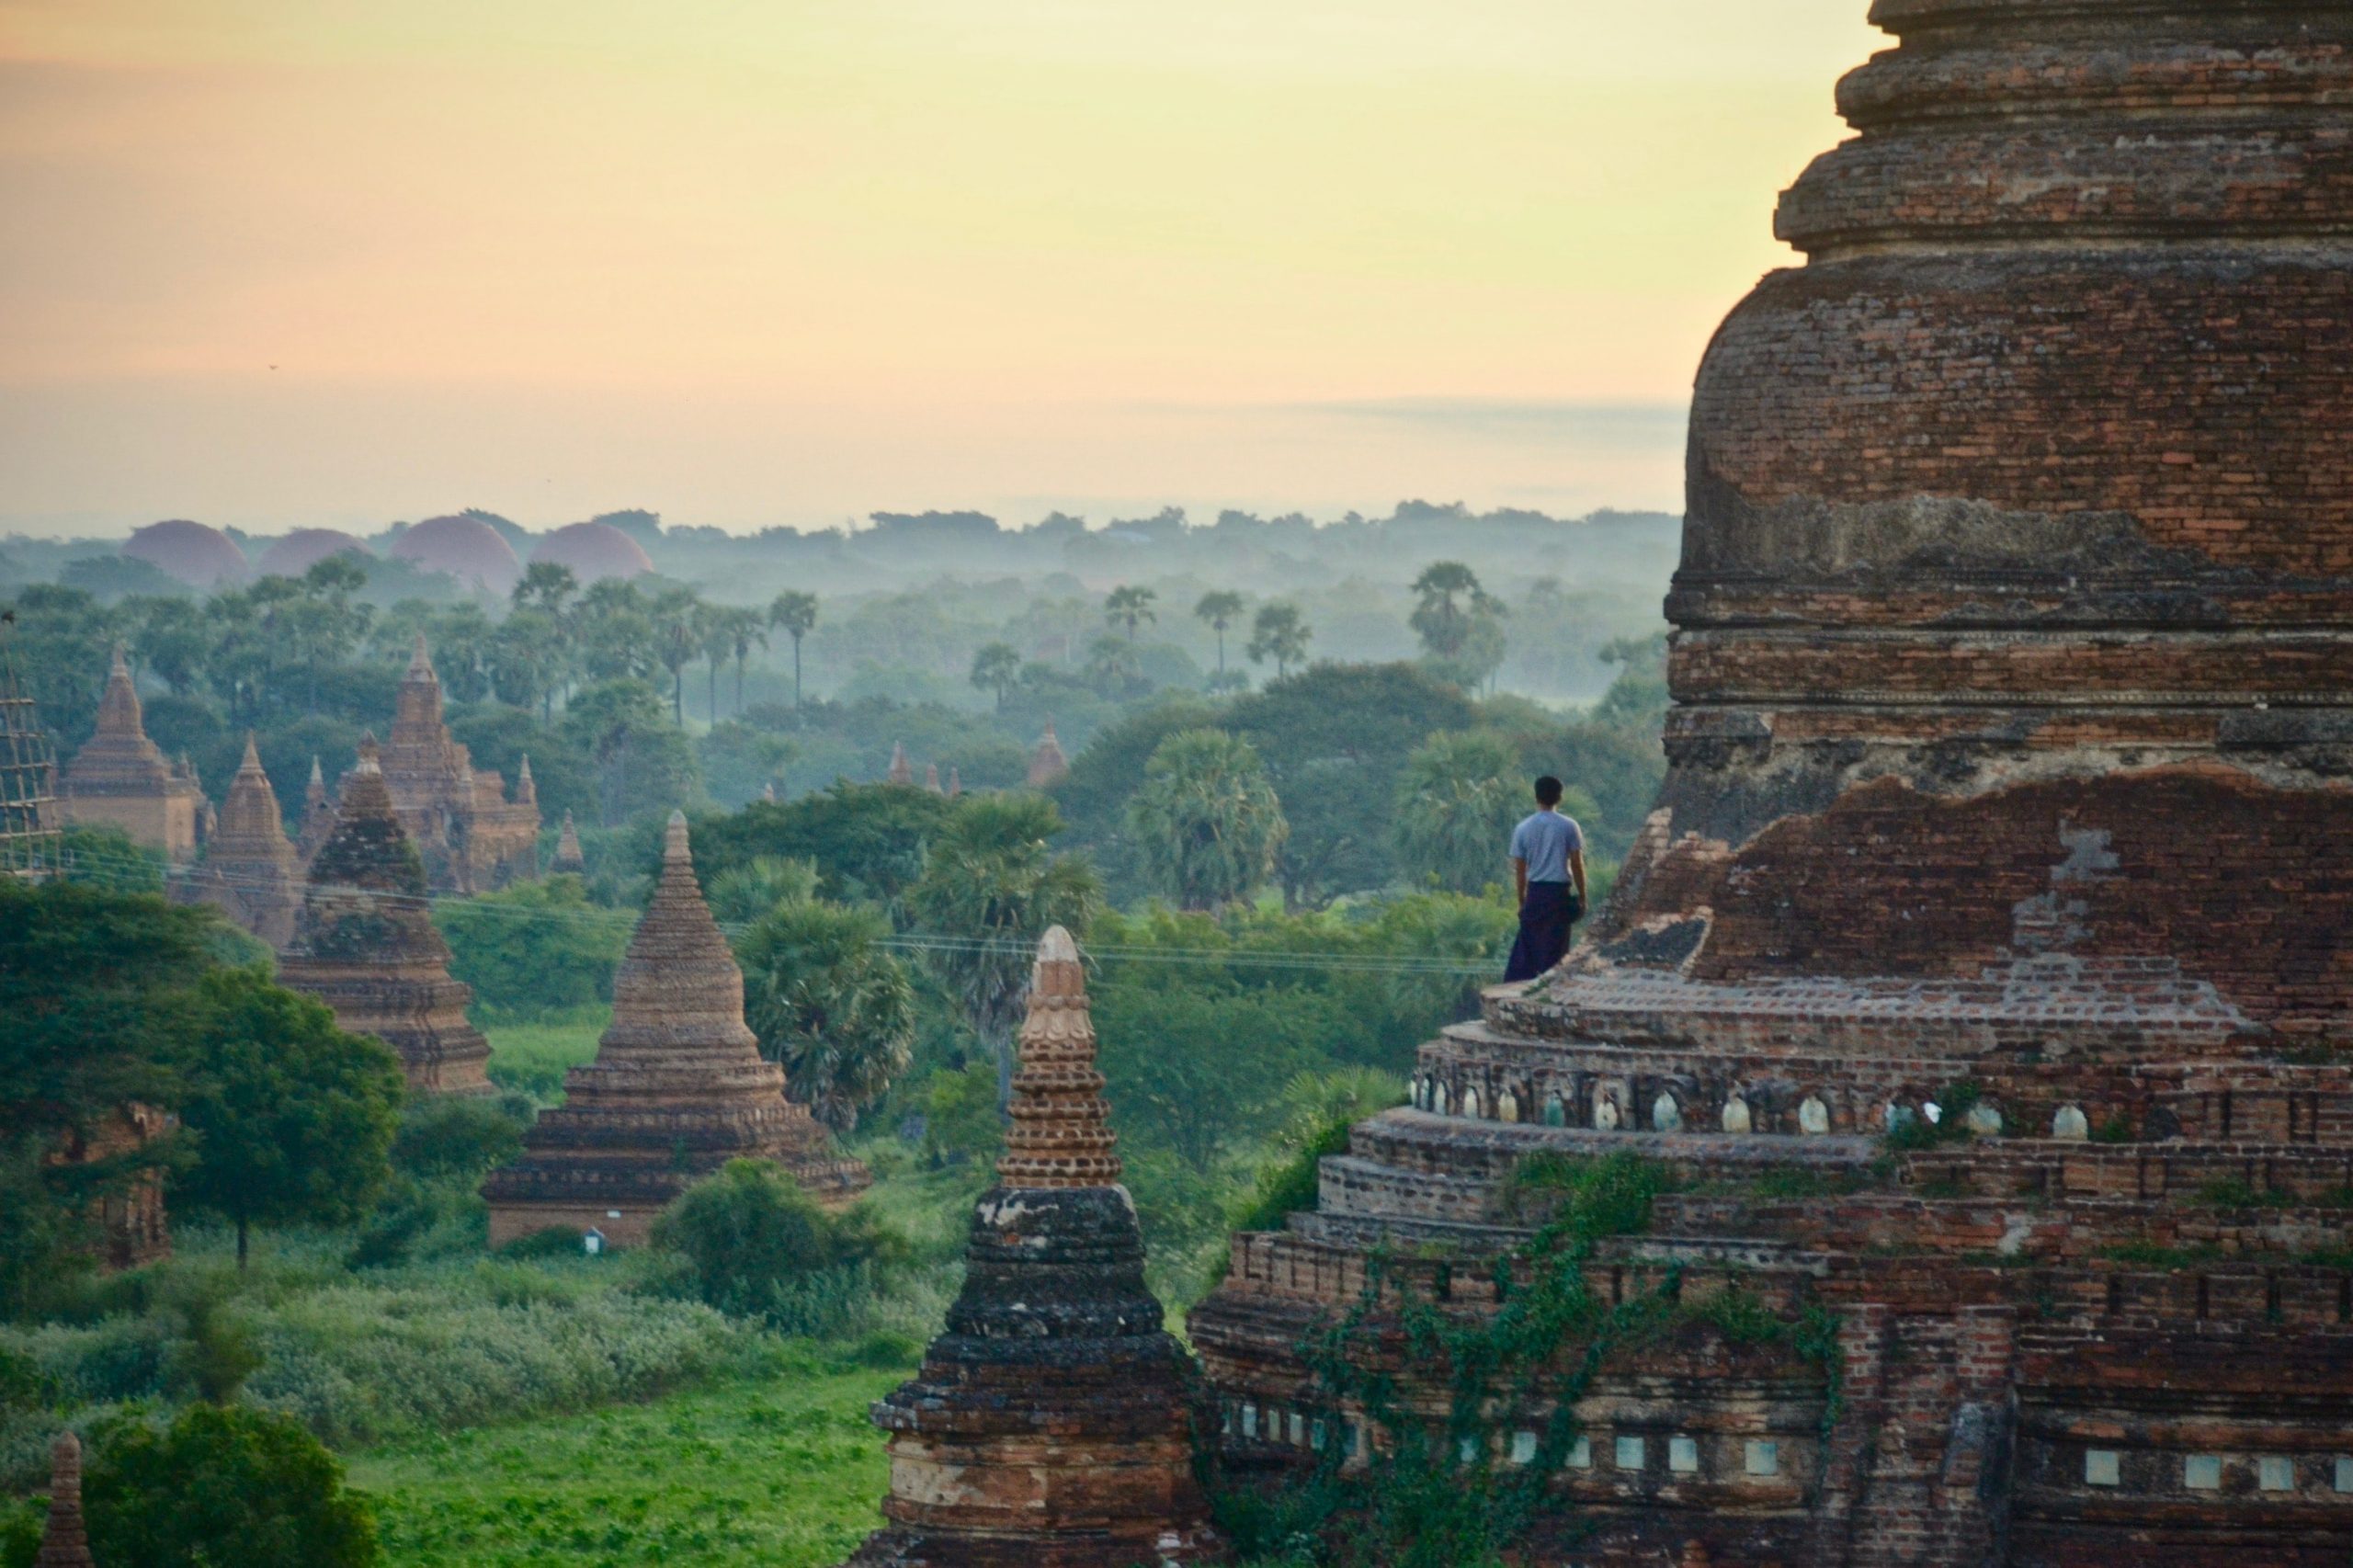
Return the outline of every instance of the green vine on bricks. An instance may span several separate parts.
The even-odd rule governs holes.
[[[1725,1290],[1687,1309],[1677,1305],[1682,1272],[1671,1264],[1655,1288],[1611,1306],[1593,1297],[1585,1272],[1601,1242],[1647,1231],[1654,1199],[1672,1187],[1665,1168],[1625,1152],[1592,1161],[1543,1153],[1523,1160],[1503,1185],[1503,1201],[1513,1213],[1549,1197],[1552,1209],[1529,1240],[1494,1259],[1490,1273],[1499,1305],[1474,1320],[1449,1313],[1400,1280],[1398,1255],[1383,1246],[1368,1256],[1366,1287],[1347,1312],[1304,1339],[1298,1351],[1313,1377],[1325,1437],[1308,1479],[1269,1497],[1238,1490],[1219,1497],[1220,1520],[1245,1559],[1260,1562],[1369,1568],[1491,1568],[1543,1512],[1559,1519],[1564,1504],[1552,1484],[1581,1436],[1575,1409],[1615,1353],[1655,1339],[1680,1322],[1705,1321],[1736,1343],[1781,1342],[1825,1371],[1824,1441],[1845,1408],[1838,1318],[1819,1305],[1788,1322],[1744,1290]],[[1402,1409],[1396,1379],[1379,1369],[1370,1338],[1387,1294],[1409,1366],[1442,1369],[1449,1399],[1442,1430]],[[1529,1463],[1499,1463],[1498,1435],[1534,1429],[1539,1440]],[[1347,1471],[1350,1444],[1339,1413],[1353,1409],[1362,1418],[1370,1462]],[[1540,1425],[1529,1413],[1540,1403],[1550,1406]]]

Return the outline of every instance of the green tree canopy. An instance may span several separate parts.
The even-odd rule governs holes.
[[[1024,1005],[1036,941],[1055,924],[1082,935],[1100,905],[1099,883],[1083,858],[1051,853],[1048,845],[1063,824],[1051,801],[1027,793],[972,797],[959,803],[930,841],[922,878],[906,892],[906,907],[915,929],[939,945],[926,950],[925,961],[959,1004],[980,1040],[996,1055],[1002,1104],[1010,1091],[1012,1034]]]
[[[1220,589],[1203,595],[1195,605],[1194,615],[1210,625],[1217,637],[1217,675],[1222,678],[1226,672],[1224,635],[1229,627],[1239,619],[1244,608],[1244,600],[1238,593]]]
[[[1393,822],[1394,847],[1400,867],[1415,883],[1472,895],[1506,878],[1506,860],[1512,827],[1533,807],[1526,781],[1518,778],[1515,751],[1506,741],[1490,733],[1436,734],[1409,756],[1398,782]]]
[[[84,1492],[92,1553],[98,1562],[154,1568],[371,1568],[382,1561],[372,1512],[363,1496],[346,1488],[341,1463],[294,1418],[267,1409],[199,1404],[159,1430],[125,1419],[97,1433]]]
[[[791,1094],[837,1133],[853,1131],[862,1109],[879,1100],[909,1064],[915,1031],[915,994],[904,967],[880,944],[891,935],[888,922],[873,911],[816,902],[804,897],[774,904],[734,941],[745,979],[745,1017],[767,1057],[785,1065]]]
[[[610,1000],[612,973],[626,948],[634,922],[630,914],[591,903],[578,877],[561,877],[517,884],[471,898],[440,901],[433,909],[434,922],[451,949],[451,973],[474,989],[476,1006],[483,1017],[496,1021],[526,1021]]]
[[[1245,652],[1255,665],[1271,659],[1276,663],[1279,680],[1289,674],[1291,665],[1304,661],[1313,632],[1297,607],[1284,602],[1262,606],[1254,619],[1252,635]]]
[[[823,895],[841,901],[870,900],[888,905],[895,903],[924,869],[924,846],[955,809],[954,802],[927,791],[875,784],[837,783],[831,788],[786,802],[755,801],[739,812],[698,822],[693,829],[697,873],[708,893],[723,873],[761,855],[804,860],[816,866]]]
[[[829,1274],[838,1278],[887,1260],[894,1246],[861,1207],[838,1216],[829,1214],[772,1162],[738,1158],[683,1193],[656,1219],[651,1236],[654,1245],[684,1255],[690,1267],[698,1292],[705,1302],[729,1314],[767,1317],[790,1330],[809,1328],[811,1287]]]
[[[175,1183],[184,1199],[226,1217],[236,1227],[238,1265],[245,1260],[249,1226],[256,1222],[347,1222],[365,1212],[389,1179],[388,1155],[406,1094],[399,1059],[379,1040],[344,1033],[324,1005],[275,985],[258,970],[225,970],[208,974],[196,986],[197,1022],[184,1064],[191,1086],[181,1114],[197,1144],[195,1162]]]
[[[1130,808],[1130,822],[1148,874],[1158,888],[1185,910],[1212,909],[1242,900],[1272,874],[1276,857],[1290,830],[1257,752],[1247,742],[1216,730],[1196,729],[1170,735],[1154,752]]]
[[[1017,649],[1006,642],[993,641],[983,645],[974,655],[970,678],[974,687],[993,692],[997,709],[1003,710],[1006,694],[1020,675],[1024,662]]]
[[[1112,624],[1123,628],[1131,643],[1135,640],[1141,624],[1156,621],[1156,613],[1152,608],[1156,598],[1155,590],[1146,586],[1123,585],[1113,589],[1107,597],[1105,607],[1106,620]]]
[[[710,877],[705,898],[714,916],[722,926],[744,927],[764,917],[782,903],[804,902],[815,898],[820,876],[813,860],[761,854]]]

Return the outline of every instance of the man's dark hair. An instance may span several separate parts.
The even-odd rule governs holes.
[[[1561,780],[1550,775],[1539,777],[1534,785],[1534,798],[1540,806],[1549,808],[1557,804],[1563,796],[1563,787]]]

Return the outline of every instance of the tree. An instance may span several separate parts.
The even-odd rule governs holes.
[[[707,1304],[730,1314],[767,1317],[788,1330],[828,1326],[807,1323],[806,1286],[824,1276],[864,1271],[891,1252],[890,1240],[861,1208],[838,1216],[829,1214],[772,1162],[737,1158],[682,1194],[656,1219],[650,1236],[654,1245],[683,1255],[689,1266],[699,1295]]]
[[[634,923],[629,913],[591,903],[578,877],[528,881],[470,898],[442,901],[432,910],[435,924],[451,949],[451,975],[472,988],[480,1018],[524,1020],[589,1006],[610,998],[612,974],[625,950]]]
[[[801,651],[803,640],[818,622],[819,603],[815,595],[804,591],[788,590],[777,596],[767,613],[769,623],[783,630],[790,640],[793,648],[794,703],[796,710],[803,705]]]
[[[975,687],[994,691],[996,709],[1002,712],[1006,692],[1019,676],[1023,664],[1019,651],[1005,642],[990,642],[976,652],[971,672],[971,682]]]
[[[924,871],[926,845],[957,806],[943,796],[886,785],[842,783],[786,802],[754,801],[738,812],[696,822],[693,832],[697,872],[708,894],[726,872],[762,855],[803,859],[816,866],[824,896],[845,902],[868,900],[887,905],[895,903]]]
[[[1277,663],[1279,679],[1288,675],[1290,665],[1303,660],[1313,633],[1295,606],[1282,603],[1262,606],[1254,619],[1252,637],[1245,651],[1255,665],[1271,658]]]
[[[745,975],[745,1017],[767,1057],[785,1066],[790,1093],[837,1134],[854,1131],[861,1110],[880,1099],[910,1062],[915,1031],[915,990],[902,964],[879,944],[892,935],[888,920],[872,911],[803,899],[778,903],[736,940],[735,949]]]
[[[735,711],[740,715],[745,709],[744,684],[749,653],[756,647],[765,650],[768,645],[765,621],[760,612],[750,608],[732,607],[721,612],[735,666]]]
[[[1106,619],[1108,623],[1124,627],[1130,643],[1135,641],[1141,624],[1148,621],[1156,623],[1156,614],[1152,607],[1156,598],[1155,591],[1147,586],[1124,585],[1114,588],[1107,597],[1105,608]]]
[[[1083,858],[1050,853],[1049,843],[1063,825],[1052,802],[1035,794],[974,796],[960,802],[931,838],[922,877],[906,892],[906,907],[916,931],[943,943],[926,951],[926,962],[959,1003],[978,1037],[997,1057],[1000,1106],[1008,1099],[1012,1070],[1011,1040],[1024,1004],[1035,943],[1054,924],[1082,934],[1100,904],[1099,885]]]
[[[819,877],[813,860],[761,855],[710,876],[705,897],[713,915],[722,926],[747,926],[768,915],[780,903],[804,902],[815,898]]]
[[[211,646],[204,627],[204,613],[197,603],[182,597],[127,599],[120,608],[137,617],[137,629],[131,640],[131,650],[142,666],[163,680],[176,696],[190,695]]]
[[[108,1424],[96,1435],[84,1493],[92,1554],[98,1562],[153,1568],[201,1568],[233,1562],[244,1568],[370,1568],[382,1561],[372,1513],[364,1497],[346,1488],[341,1463],[292,1416],[260,1408],[198,1404],[158,1431],[129,1417]]]
[[[1217,676],[1222,685],[1226,673],[1224,635],[1229,626],[1241,616],[1245,602],[1239,594],[1229,591],[1212,591],[1199,599],[1194,610],[1196,617],[1212,625],[1217,640]]]
[[[1490,883],[1505,881],[1506,856],[1513,825],[1530,807],[1525,782],[1518,777],[1514,749],[1500,737],[1483,733],[1439,733],[1411,754],[1396,785],[1393,844],[1400,867],[1415,882],[1464,894],[1478,894]]]
[[[650,812],[672,808],[700,794],[700,777],[692,744],[661,712],[658,694],[642,679],[619,679],[585,688],[572,699],[558,732],[591,758],[597,768],[599,825],[608,827]]]
[[[1437,562],[1425,568],[1411,586],[1418,600],[1408,622],[1423,642],[1426,662],[1437,672],[1469,689],[1476,689],[1500,665],[1506,647],[1501,622],[1508,608],[1486,592],[1473,571],[1460,562]]]
[[[661,665],[670,673],[673,683],[673,722],[683,730],[683,669],[703,650],[703,607],[689,589],[667,589],[656,597],[650,609],[654,631],[654,654]]]
[[[1155,749],[1130,808],[1131,828],[1141,848],[1148,875],[1185,910],[1209,910],[1241,901],[1273,872],[1276,854],[1289,834],[1281,809],[1258,754],[1247,742],[1206,727],[1172,734]]]
[[[1131,692],[1142,681],[1141,665],[1132,643],[1107,634],[1097,634],[1089,643],[1085,670],[1087,678],[1098,693],[1108,698],[1116,698]]]
[[[516,608],[535,607],[553,616],[562,616],[564,600],[578,590],[579,585],[575,575],[568,566],[552,562],[535,562],[528,566],[511,592],[511,602]]]
[[[129,1102],[174,1108],[185,1090],[175,1064],[184,1054],[193,1016],[186,994],[209,965],[208,942],[220,925],[210,911],[169,906],[162,898],[61,881],[37,885],[0,876],[0,1315],[13,1315],[83,1262],[98,1203],[152,1175],[173,1153],[168,1141],[154,1142],[108,1160],[53,1161],[60,1146],[97,1136]]]
[[[191,1086],[181,1118],[197,1141],[196,1163],[176,1184],[190,1202],[225,1216],[236,1227],[238,1267],[245,1264],[253,1222],[348,1222],[366,1211],[389,1178],[388,1154],[406,1090],[400,1060],[379,1040],[344,1033],[326,1006],[273,984],[259,969],[219,971],[205,976],[196,987],[197,1023],[185,1067]]]
[[[494,691],[502,700],[525,709],[540,708],[542,724],[552,723],[552,704],[562,665],[562,632],[555,617],[547,610],[528,607],[514,608],[493,634],[485,652],[489,676]]]

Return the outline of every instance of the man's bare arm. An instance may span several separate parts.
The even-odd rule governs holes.
[[[1515,877],[1516,895],[1518,902],[1524,903],[1526,900],[1528,884],[1527,863],[1524,858],[1514,857],[1511,861]]]
[[[1570,849],[1568,857],[1568,868],[1574,884],[1579,903],[1585,903],[1586,898],[1586,881],[1584,857],[1581,847]]]

